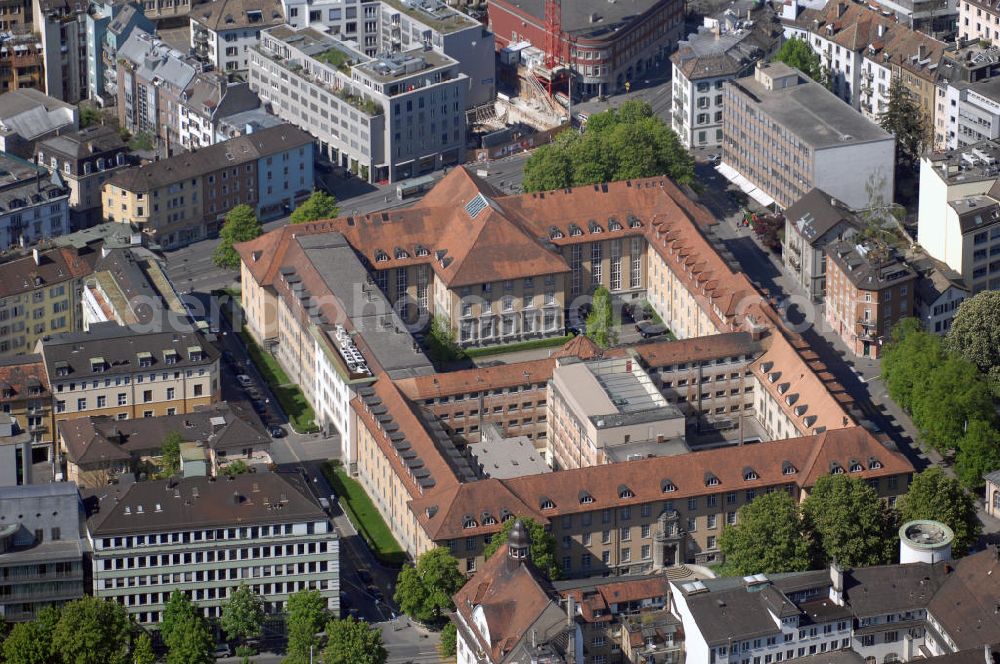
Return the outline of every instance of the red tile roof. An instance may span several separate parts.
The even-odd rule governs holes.
[[[25,355],[0,361],[0,403],[6,403],[24,400],[30,398],[42,398],[50,396],[49,391],[49,383],[44,364],[40,355]],[[33,395],[29,394],[31,389],[39,389],[40,393]],[[9,392],[10,396],[5,395]]]

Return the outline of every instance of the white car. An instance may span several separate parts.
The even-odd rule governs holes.
[[[244,374],[241,374],[236,376],[237,381],[241,387],[246,388],[252,385],[253,381],[250,377]]]

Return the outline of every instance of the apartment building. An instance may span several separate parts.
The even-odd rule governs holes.
[[[868,206],[866,186],[870,181],[876,186],[885,200],[892,200],[894,168],[895,138],[877,125],[836,100],[830,91],[783,63],[758,64],[753,76],[727,82],[724,87],[722,174],[731,179],[743,178],[764,195],[755,197],[762,202],[772,201],[785,209],[814,188],[819,188],[855,209]]]
[[[917,275],[892,248],[872,241],[856,241],[852,239],[831,244],[827,250],[827,291],[825,299],[826,319],[857,356],[877,358],[881,356],[881,346],[888,339],[892,328],[900,319],[913,316]]]
[[[969,290],[960,274],[940,261],[925,257],[908,257],[908,263],[919,273],[916,285],[916,302],[917,314],[924,329],[929,332],[944,335],[948,333],[958,309],[962,302],[969,297]]]
[[[45,93],[70,104],[76,104],[87,96],[87,68],[86,17],[88,4],[79,0],[32,0],[32,10],[33,30],[41,42],[44,61]]]
[[[87,72],[87,89],[88,97],[102,106],[112,105],[117,97],[117,80],[118,50],[128,39],[135,29],[152,35],[156,29],[154,23],[146,17],[143,4],[136,2],[116,2],[112,0],[100,0],[90,4],[85,19],[86,26]]]
[[[61,247],[42,251],[36,250],[30,255],[0,263],[0,355],[7,356],[32,352],[38,340],[51,335],[80,329],[81,324],[79,303],[84,279],[91,274],[99,254],[99,248],[88,246],[79,249],[72,247]]]
[[[722,88],[725,81],[750,75],[757,61],[768,58],[777,48],[781,39],[781,30],[771,6],[763,6],[755,13],[750,11],[748,16],[737,15],[729,9],[719,17],[703,19],[705,24],[678,44],[677,50],[671,54],[673,107],[670,124],[686,147],[717,147],[722,145]]]
[[[58,236],[70,232],[70,220],[69,205],[70,191],[60,174],[12,155],[0,153],[0,209],[0,247],[6,250],[33,245],[44,239]]]
[[[38,343],[37,347],[42,356],[55,400],[56,421],[104,415],[121,420],[188,413],[197,408],[220,400],[219,352],[196,332],[171,331],[137,334],[129,328],[112,323],[100,323],[83,332],[58,334]]]
[[[246,82],[229,82],[225,73],[218,71],[211,71],[196,74],[182,95],[179,113],[179,123],[178,138],[181,145],[190,150],[204,148],[227,139],[222,134],[222,126],[225,121],[236,115],[262,109],[260,100],[256,94],[252,92]],[[241,130],[240,135],[247,133]]]
[[[3,93],[0,97],[0,151],[29,160],[33,159],[36,142],[65,131],[75,131],[78,127],[79,113],[77,107],[46,95],[38,89],[23,86]],[[24,53],[14,57],[28,58]],[[0,53],[0,60],[7,55]]]
[[[961,0],[957,2],[958,8],[958,18],[957,29],[959,38],[977,41],[982,40],[992,41],[1000,39],[1000,9],[990,3],[979,0]]]
[[[37,163],[57,173],[68,189],[69,224],[74,230],[89,227],[101,221],[101,193],[104,183],[116,172],[131,165],[134,160],[130,157],[128,147],[114,128],[101,125],[95,125],[81,130],[67,132],[39,141],[36,146]]]
[[[627,356],[582,361],[572,358],[557,359],[547,391],[548,450],[546,457],[553,469],[571,469],[690,451],[684,443],[686,423],[683,413],[674,405],[668,403],[636,358]]]
[[[938,78],[937,104],[935,118],[935,149],[942,150],[964,147],[1000,136],[1000,105],[996,78],[1000,71],[1000,48],[977,41],[970,41],[959,38],[944,50],[937,72]]]
[[[83,551],[80,528],[80,500],[76,485],[69,483],[51,483],[30,486],[0,487],[0,512],[4,525],[0,533],[0,618],[6,622],[26,622],[34,619],[40,609],[49,606],[58,606],[84,596]]]
[[[797,284],[807,291],[813,300],[820,301],[826,293],[826,250],[829,245],[854,234],[861,226],[860,220],[846,205],[815,187],[785,210],[785,232],[782,241],[782,259],[785,270],[794,277]]]
[[[339,615],[339,537],[300,474],[263,472],[223,478],[199,477],[130,483],[86,493],[88,543],[93,550],[91,591],[95,597],[113,599],[122,604],[139,625],[156,630],[163,617],[164,606],[173,590],[184,591],[207,618],[219,619],[224,601],[244,583],[265,600],[265,636],[271,636],[290,595],[304,589],[318,590],[332,615]]]
[[[312,26],[323,32],[339,36],[344,42],[355,43],[357,49],[370,58],[383,54],[394,54],[425,48],[431,49],[456,61],[468,84],[464,101],[469,108],[492,102],[495,96],[495,69],[494,36],[479,21],[439,0],[421,0],[417,2],[405,2],[401,0],[367,1],[349,0],[282,0],[285,22],[295,29]]]
[[[996,196],[995,186],[1000,173],[1000,145],[995,141],[987,141],[968,147],[921,158],[917,240],[927,254],[959,273],[972,294],[988,289],[1000,289],[1000,260],[995,259],[1000,253],[1000,200]]]
[[[464,153],[466,95],[470,86],[467,76],[459,70],[458,61],[435,50],[420,47],[389,55],[366,56],[354,45],[310,27],[296,30],[285,25],[263,31],[259,47],[251,55],[250,87],[265,100],[279,117],[316,137],[328,159],[370,182],[405,179],[462,162]]]
[[[133,134],[144,133],[161,142],[169,149],[171,145],[179,144],[180,111],[182,95],[202,65],[143,30],[133,30],[131,35],[118,47],[116,72],[116,103],[120,125]]]
[[[489,18],[499,49],[527,40],[559,65],[566,65],[576,72],[573,94],[586,98],[620,93],[625,90],[626,83],[636,81],[657,63],[666,59],[674,46],[684,36],[684,5],[676,0],[644,0],[626,5],[611,5],[591,1],[568,3],[559,9],[559,33],[554,40],[547,39],[548,19],[542,3],[521,4],[508,0],[491,0],[488,4]]]
[[[261,31],[284,23],[282,4],[277,0],[213,0],[196,6],[196,10],[190,13],[190,29],[191,46],[201,60],[211,63],[216,70],[229,74],[240,72],[245,76],[249,68],[249,53],[260,41]]]
[[[952,661],[993,660],[993,646],[1000,634],[995,621],[985,620],[976,606],[980,601],[992,605],[999,589],[992,576],[1000,565],[995,547],[956,561],[904,561],[900,564],[843,570],[835,563],[827,570],[768,576],[756,575],[738,579],[709,579],[670,582],[671,610],[682,619],[687,657],[701,661],[738,662],[757,657],[777,662],[824,655],[833,659],[840,650],[844,656],[884,662],[906,662],[963,653]],[[979,629],[967,629],[970,624],[980,625]]]
[[[45,52],[37,36],[31,32],[29,24],[26,32],[4,32],[0,37],[0,91],[5,92],[26,89],[43,89],[45,85],[44,66]],[[23,7],[23,3],[19,0],[13,3],[19,11]],[[8,20],[4,23],[13,24],[13,21]],[[25,24],[18,23],[17,28]]]
[[[82,487],[96,490],[118,481],[124,476],[148,473],[149,465],[159,466],[163,440],[168,434],[177,433],[187,442],[196,444],[206,451],[209,458],[209,475],[218,475],[228,463],[239,460],[262,471],[270,462],[270,437],[243,405],[222,402],[195,408],[188,413],[121,420],[107,415],[84,417],[62,421],[59,430],[59,452],[65,464],[66,478]]]
[[[54,457],[52,447],[55,436],[52,395],[43,363],[39,355],[21,355],[16,357],[0,359],[0,412],[14,420],[20,430],[26,433],[29,443],[30,458],[22,460],[27,466],[48,462]]]
[[[7,0],[0,8],[0,28],[5,32],[14,32],[21,33],[25,32],[26,27],[30,33],[31,12],[28,3],[24,0]]]
[[[217,233],[227,212],[240,203],[252,206],[259,218],[268,219],[290,211],[311,194],[313,183],[313,138],[297,128],[284,124],[218,143],[192,153],[182,154],[118,172],[105,184],[103,194],[103,216],[108,221],[134,224],[164,249],[178,248]]]

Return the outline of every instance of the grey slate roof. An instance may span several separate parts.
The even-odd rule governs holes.
[[[0,133],[8,134],[15,133],[28,141],[61,128],[75,127],[77,123],[75,107],[30,88],[25,88],[6,92],[0,96]]]
[[[873,258],[873,250],[868,250],[867,245],[857,244],[850,239],[830,244],[827,248],[827,257],[836,263],[843,273],[857,288],[865,290],[879,290],[916,278],[915,271],[890,249],[882,262]]]
[[[164,437],[171,432],[179,433],[187,442],[204,442],[213,450],[225,450],[270,446],[270,435],[249,419],[253,415],[241,406],[223,402],[197,408],[191,413],[167,416],[118,420],[108,416],[100,416],[70,419],[60,423],[60,435],[69,459],[80,465],[114,459],[126,460],[133,456],[159,451]]]
[[[280,24],[284,21],[281,3],[275,0],[214,0],[194,7],[189,15],[192,20],[215,32],[252,27],[260,29]]]
[[[58,135],[46,138],[38,143],[38,150],[46,155],[53,154],[72,159],[80,159],[94,155],[119,152],[126,149],[126,144],[114,128],[102,125],[96,125],[76,131],[65,132]]]
[[[134,192],[143,192],[171,184],[180,180],[199,176],[221,169],[227,165],[234,166],[246,163],[287,150],[313,143],[315,139],[307,133],[291,124],[281,124],[204,148],[192,153],[183,153],[170,158],[119,171],[107,183]]]
[[[858,225],[857,218],[846,205],[817,188],[814,188],[785,210],[785,217],[793,222],[793,226],[810,246],[817,246],[828,232],[841,224]]]
[[[137,334],[129,328],[108,322],[91,326],[89,331],[58,334],[43,343],[42,353],[50,381],[77,380],[99,376],[103,377],[140,372],[138,353],[149,352],[152,356],[152,364],[148,371],[158,371],[167,367],[177,371],[198,367],[206,367],[218,361],[219,351],[200,334],[196,332],[171,331]],[[94,372],[91,365],[91,358],[103,358],[105,365],[104,371]],[[202,360],[190,360],[188,348],[201,347]],[[166,364],[163,353],[168,350],[176,352],[176,363]],[[58,369],[62,366],[68,367],[68,376],[59,376]]]
[[[268,473],[246,474],[228,478],[194,477],[177,480],[157,480],[118,485],[84,493],[84,501],[88,511],[88,527],[93,536],[99,537],[218,527],[287,524],[328,519],[299,473]]]

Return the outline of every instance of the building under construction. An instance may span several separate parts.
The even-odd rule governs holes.
[[[643,76],[644,72],[664,60],[684,34],[684,0],[531,0],[488,0],[489,20],[502,61],[517,69],[520,77],[530,76],[551,95],[568,94],[571,80],[574,99],[582,99],[625,91],[629,83]]]

